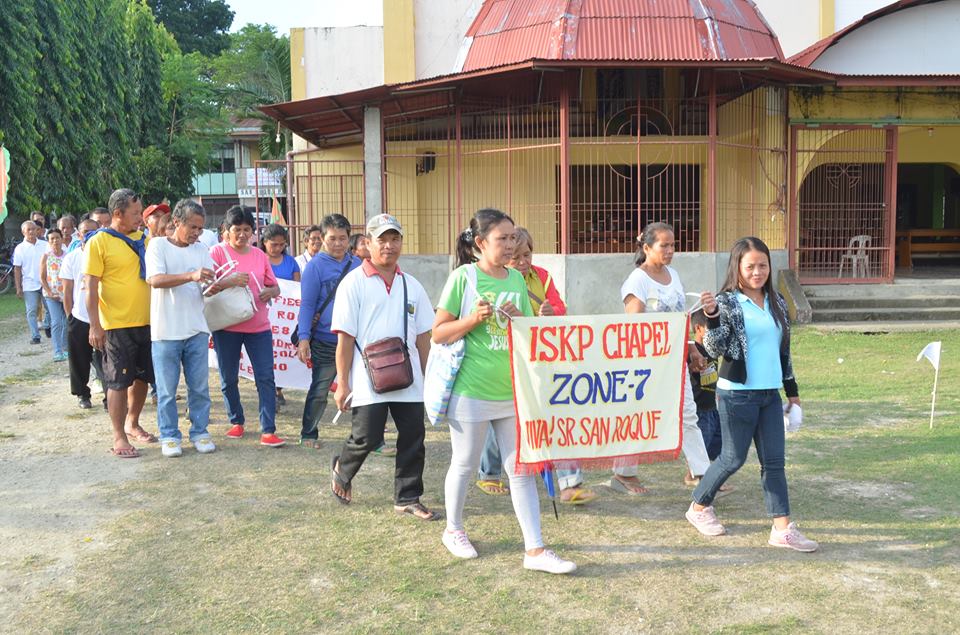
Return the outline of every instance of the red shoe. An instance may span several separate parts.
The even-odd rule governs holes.
[[[243,437],[244,433],[244,426],[240,424],[237,424],[232,426],[226,434],[227,437],[232,438],[238,439]]]
[[[285,445],[286,441],[278,437],[274,433],[261,434],[260,444],[264,446],[273,447],[280,447]]]

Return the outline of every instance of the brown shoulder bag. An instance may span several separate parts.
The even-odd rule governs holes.
[[[404,389],[412,385],[414,380],[411,360],[406,340],[408,315],[408,298],[405,277],[401,272],[400,276],[403,286],[403,311],[404,315],[402,337],[392,337],[381,339],[366,346],[361,350],[355,341],[355,345],[360,352],[374,392],[381,394]]]

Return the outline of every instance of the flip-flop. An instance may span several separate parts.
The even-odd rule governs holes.
[[[318,439],[300,439],[298,444],[303,447],[309,449],[321,449],[322,445]]]
[[[493,496],[501,496],[508,495],[510,492],[509,488],[500,480],[482,480],[476,480],[476,486],[486,494]]]
[[[614,477],[610,479],[609,486],[614,491],[625,494],[629,496],[640,496],[649,493],[648,489],[642,486],[640,486],[636,489],[630,487],[623,483],[617,478]]]
[[[338,502],[344,505],[350,504],[351,499],[337,493],[333,486],[336,485],[344,489],[347,494],[352,490],[348,485],[344,485],[337,471],[339,457],[335,454],[332,458],[331,470],[332,474],[331,492]]]
[[[133,437],[137,441],[144,443],[158,443],[158,438],[154,435],[146,431],[141,429],[141,431],[126,432],[128,437]]]
[[[115,457],[124,459],[137,458],[141,456],[137,448],[131,446],[130,448],[120,448],[122,449],[112,448],[110,449],[110,453]]]
[[[404,506],[394,506],[394,510],[396,513],[401,515],[408,514],[419,520],[428,521],[435,521],[441,519],[442,515],[438,512],[429,510],[419,502]],[[428,514],[428,516],[417,515],[417,512]]]
[[[597,495],[594,491],[587,488],[578,486],[571,488],[574,491],[568,499],[564,499],[562,493],[565,490],[561,490],[561,494],[558,500],[561,504],[572,505],[583,505],[596,499]]]

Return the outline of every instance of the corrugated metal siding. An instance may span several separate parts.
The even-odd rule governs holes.
[[[782,53],[776,39],[750,0],[538,0],[487,0],[468,32],[474,38],[463,71],[475,71],[534,59],[670,61],[782,60]]]

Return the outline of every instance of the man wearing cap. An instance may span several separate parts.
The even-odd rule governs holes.
[[[163,203],[149,205],[143,212],[143,221],[146,225],[149,237],[157,237],[161,238],[166,237],[171,218],[171,209],[167,204]]]
[[[87,293],[87,306],[90,320],[89,337],[90,345],[104,354],[104,383],[107,389],[108,409],[113,429],[113,455],[122,458],[137,458],[140,453],[130,443],[128,435],[141,442],[156,442],[157,438],[142,428],[139,421],[148,385],[154,379],[151,355],[150,312],[150,287],[146,284],[145,237],[137,228],[142,220],[143,207],[138,195],[129,189],[118,189],[110,195],[111,225],[98,231],[88,240],[84,250],[83,272]]]
[[[423,374],[430,346],[430,332],[434,315],[432,304],[423,287],[416,279],[400,270],[398,264],[403,242],[403,230],[397,219],[390,214],[379,214],[366,224],[371,258],[345,276],[337,291],[332,318],[332,330],[339,336],[336,351],[337,387],[334,399],[340,411],[352,407],[352,430],[339,455],[333,458],[332,493],[343,504],[351,502],[351,482],[370,452],[382,445],[388,412],[392,416],[398,431],[395,478],[394,511],[424,520],[437,520],[441,515],[426,508],[419,500],[423,492],[424,440]],[[389,337],[402,337],[408,349],[414,382],[406,388],[385,393],[374,392],[360,352],[368,345]]]

